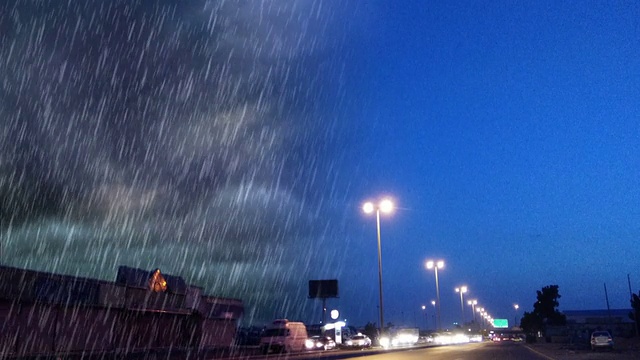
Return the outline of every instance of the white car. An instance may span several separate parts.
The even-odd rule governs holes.
[[[612,337],[608,331],[594,331],[591,336],[591,349],[594,350],[604,348],[613,349],[614,343]]]
[[[371,340],[368,336],[361,334],[357,334],[344,341],[343,346],[343,347],[348,348],[369,348],[371,345]]]
[[[305,346],[307,350],[331,350],[335,348],[336,344],[334,340],[330,337],[324,336],[313,336],[305,341]]]

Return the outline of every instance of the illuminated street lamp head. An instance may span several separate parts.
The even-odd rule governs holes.
[[[436,301],[434,300],[432,300],[431,303],[434,307],[436,305]]]
[[[463,286],[459,288],[455,288],[455,290],[458,294],[458,292],[465,293],[469,290],[468,289],[467,286]]]
[[[371,202],[366,202],[363,206],[363,211],[368,214],[373,212],[374,210],[374,204]]]
[[[375,211],[376,209],[383,213],[389,213],[393,211],[394,207],[394,205],[392,201],[388,199],[384,199],[377,205],[372,202],[368,202],[364,203],[362,208],[365,213],[369,214]]]
[[[520,309],[519,308],[519,305],[518,304],[514,304],[515,311],[516,310]]]
[[[477,300],[468,300],[468,305],[477,305]]]
[[[441,260],[437,261],[430,260],[426,262],[426,268],[428,269],[432,269],[435,267],[439,268],[437,269],[442,269],[444,266],[444,261]]]
[[[423,305],[421,306],[422,310],[425,310],[427,308],[425,307],[427,306]]]
[[[383,199],[380,203],[379,207],[381,212],[385,213],[389,213],[394,210],[394,206],[391,200],[387,199]]]

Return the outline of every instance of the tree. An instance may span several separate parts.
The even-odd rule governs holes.
[[[544,321],[539,315],[534,312],[525,312],[521,320],[521,326],[524,331],[529,335],[535,336],[538,332],[543,330]]]
[[[566,325],[566,318],[564,314],[560,313],[557,309],[559,305],[558,299],[562,296],[559,293],[559,285],[551,285],[544,287],[541,291],[537,291],[537,301],[534,305],[534,312],[540,315],[545,321],[547,325]]]
[[[363,332],[367,336],[374,341],[378,338],[378,328],[376,323],[368,322],[365,326]]]
[[[537,292],[537,300],[534,304],[532,313],[525,312],[521,322],[521,326],[526,333],[530,335],[536,334],[539,332],[545,332],[547,326],[558,326],[566,324],[566,316],[557,310],[559,304],[558,300],[561,296],[559,293],[559,285],[548,285]]]

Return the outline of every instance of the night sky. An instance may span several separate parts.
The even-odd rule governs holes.
[[[310,279],[339,279],[340,297],[326,302],[355,326],[378,321],[378,273],[375,217],[363,214],[361,204],[390,195],[399,208],[381,220],[385,320],[398,325],[425,326],[425,314],[433,328],[434,273],[425,269],[426,259],[443,259],[446,264],[439,274],[444,326],[460,320],[460,300],[453,288],[466,284],[470,291],[464,299],[475,299],[495,317],[510,319],[532,309],[536,290],[551,284],[560,285],[560,310],[605,309],[605,282],[611,308],[629,308],[628,273],[634,293],[640,291],[640,5],[636,1],[527,2],[325,1],[52,1],[10,1],[0,3],[0,263],[7,265],[114,281],[119,264],[179,275],[211,294],[243,299],[246,310],[243,324],[260,324],[279,316],[315,323],[320,320],[320,301],[306,299]]]

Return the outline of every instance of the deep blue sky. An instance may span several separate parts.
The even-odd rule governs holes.
[[[629,308],[628,273],[635,293],[640,289],[640,186],[640,6],[637,1],[343,1],[119,1],[45,2],[17,0],[0,2],[0,262],[7,265],[112,280],[121,264],[181,276],[213,295],[241,298],[246,307],[245,323],[263,323],[277,316],[318,322],[321,302],[306,299],[309,279],[339,279],[341,297],[327,302],[355,326],[377,321],[378,284],[375,219],[361,213],[362,202],[391,195],[399,207],[393,215],[382,217],[382,246],[386,320],[398,324],[423,326],[420,306],[435,299],[434,275],[423,267],[427,258],[446,260],[441,279],[443,326],[459,320],[459,301],[453,288],[463,284],[494,317],[514,319],[513,303],[530,312],[537,290],[552,283],[560,286],[560,309],[604,309],[604,283],[608,286],[611,308]]]
[[[469,298],[477,298],[495,317],[514,318],[513,302],[531,312],[536,290],[551,283],[560,285],[560,309],[605,309],[604,282],[608,285],[610,305],[614,308],[629,308],[628,272],[635,292],[639,291],[640,186],[640,7],[637,2],[443,2],[381,2],[360,8],[369,18],[367,33],[355,47],[348,93],[355,98],[350,120],[360,124],[357,152],[349,157],[360,178],[353,180],[355,193],[363,199],[385,193],[394,197],[402,209],[382,220],[383,262],[387,319],[411,321],[419,306],[435,298],[434,276],[421,265],[428,258],[443,258],[448,266],[440,272],[443,316],[452,321],[459,318],[459,301],[453,288],[464,283],[470,287]],[[349,240],[354,254],[367,255],[362,264],[354,260],[354,273],[367,272],[366,280],[376,282],[375,220],[361,217],[362,230]]]

